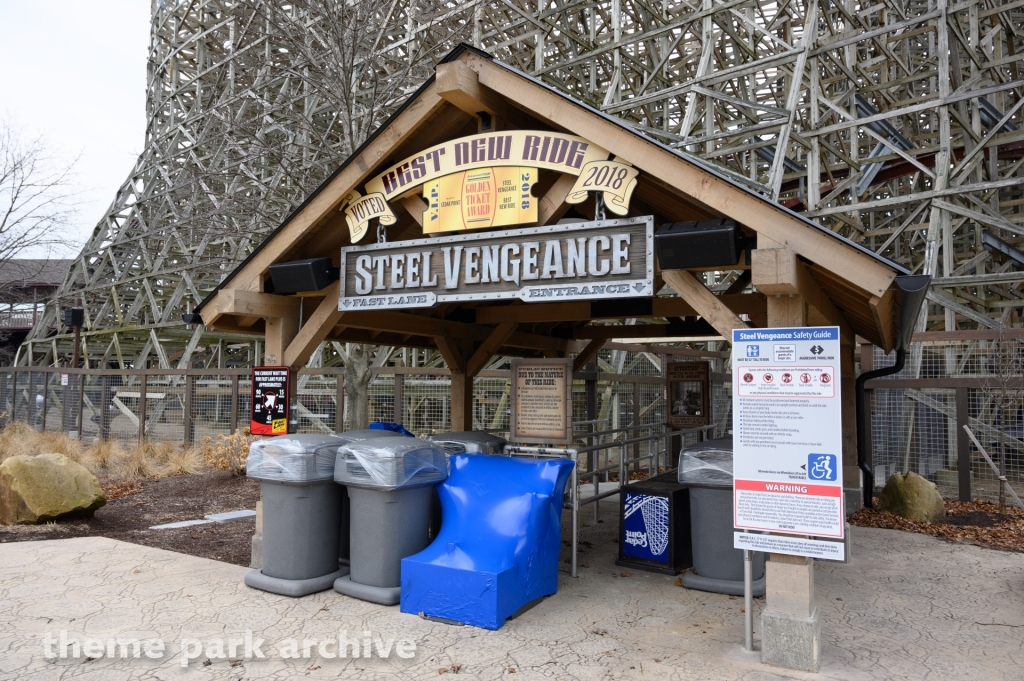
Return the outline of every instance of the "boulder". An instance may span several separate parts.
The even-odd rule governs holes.
[[[935,522],[946,516],[943,500],[934,483],[913,472],[909,472],[905,475],[894,473],[888,480],[880,495],[878,508],[919,522]]]
[[[96,477],[83,466],[61,454],[53,453],[34,456],[13,456],[0,463],[0,524],[38,524],[71,515],[89,515],[106,503],[106,497]]]

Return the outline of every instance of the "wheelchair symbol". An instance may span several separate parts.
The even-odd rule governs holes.
[[[808,454],[807,475],[811,480],[830,481],[836,481],[838,477],[837,463],[837,459],[835,455],[827,454]]]

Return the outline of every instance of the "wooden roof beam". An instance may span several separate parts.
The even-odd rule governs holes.
[[[802,295],[808,307],[808,322],[814,325],[845,325],[846,321],[804,265],[793,251],[785,248],[771,249],[758,248],[752,251],[752,283],[761,292],[769,296]]]
[[[732,330],[736,328],[747,328],[751,326],[745,322],[691,274],[685,270],[661,270],[664,281],[669,285],[687,302],[717,331],[726,339],[732,339]]]

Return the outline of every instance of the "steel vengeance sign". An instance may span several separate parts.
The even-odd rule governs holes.
[[[447,302],[518,298],[526,302],[620,298],[653,296],[653,220],[652,216],[585,223],[567,224],[418,240],[345,247],[341,249],[341,277],[343,285],[339,301],[339,311],[428,307]]]

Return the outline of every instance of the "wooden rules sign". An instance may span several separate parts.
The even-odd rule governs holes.
[[[558,300],[596,300],[653,296],[653,217],[642,217],[466,234],[421,240],[342,247],[341,252],[341,277],[343,284],[339,300],[339,311],[430,307],[441,303],[518,298],[526,302],[552,302]]]
[[[511,411],[510,418],[511,440],[521,443],[570,445],[572,441],[572,359],[517,359],[512,361]]]

